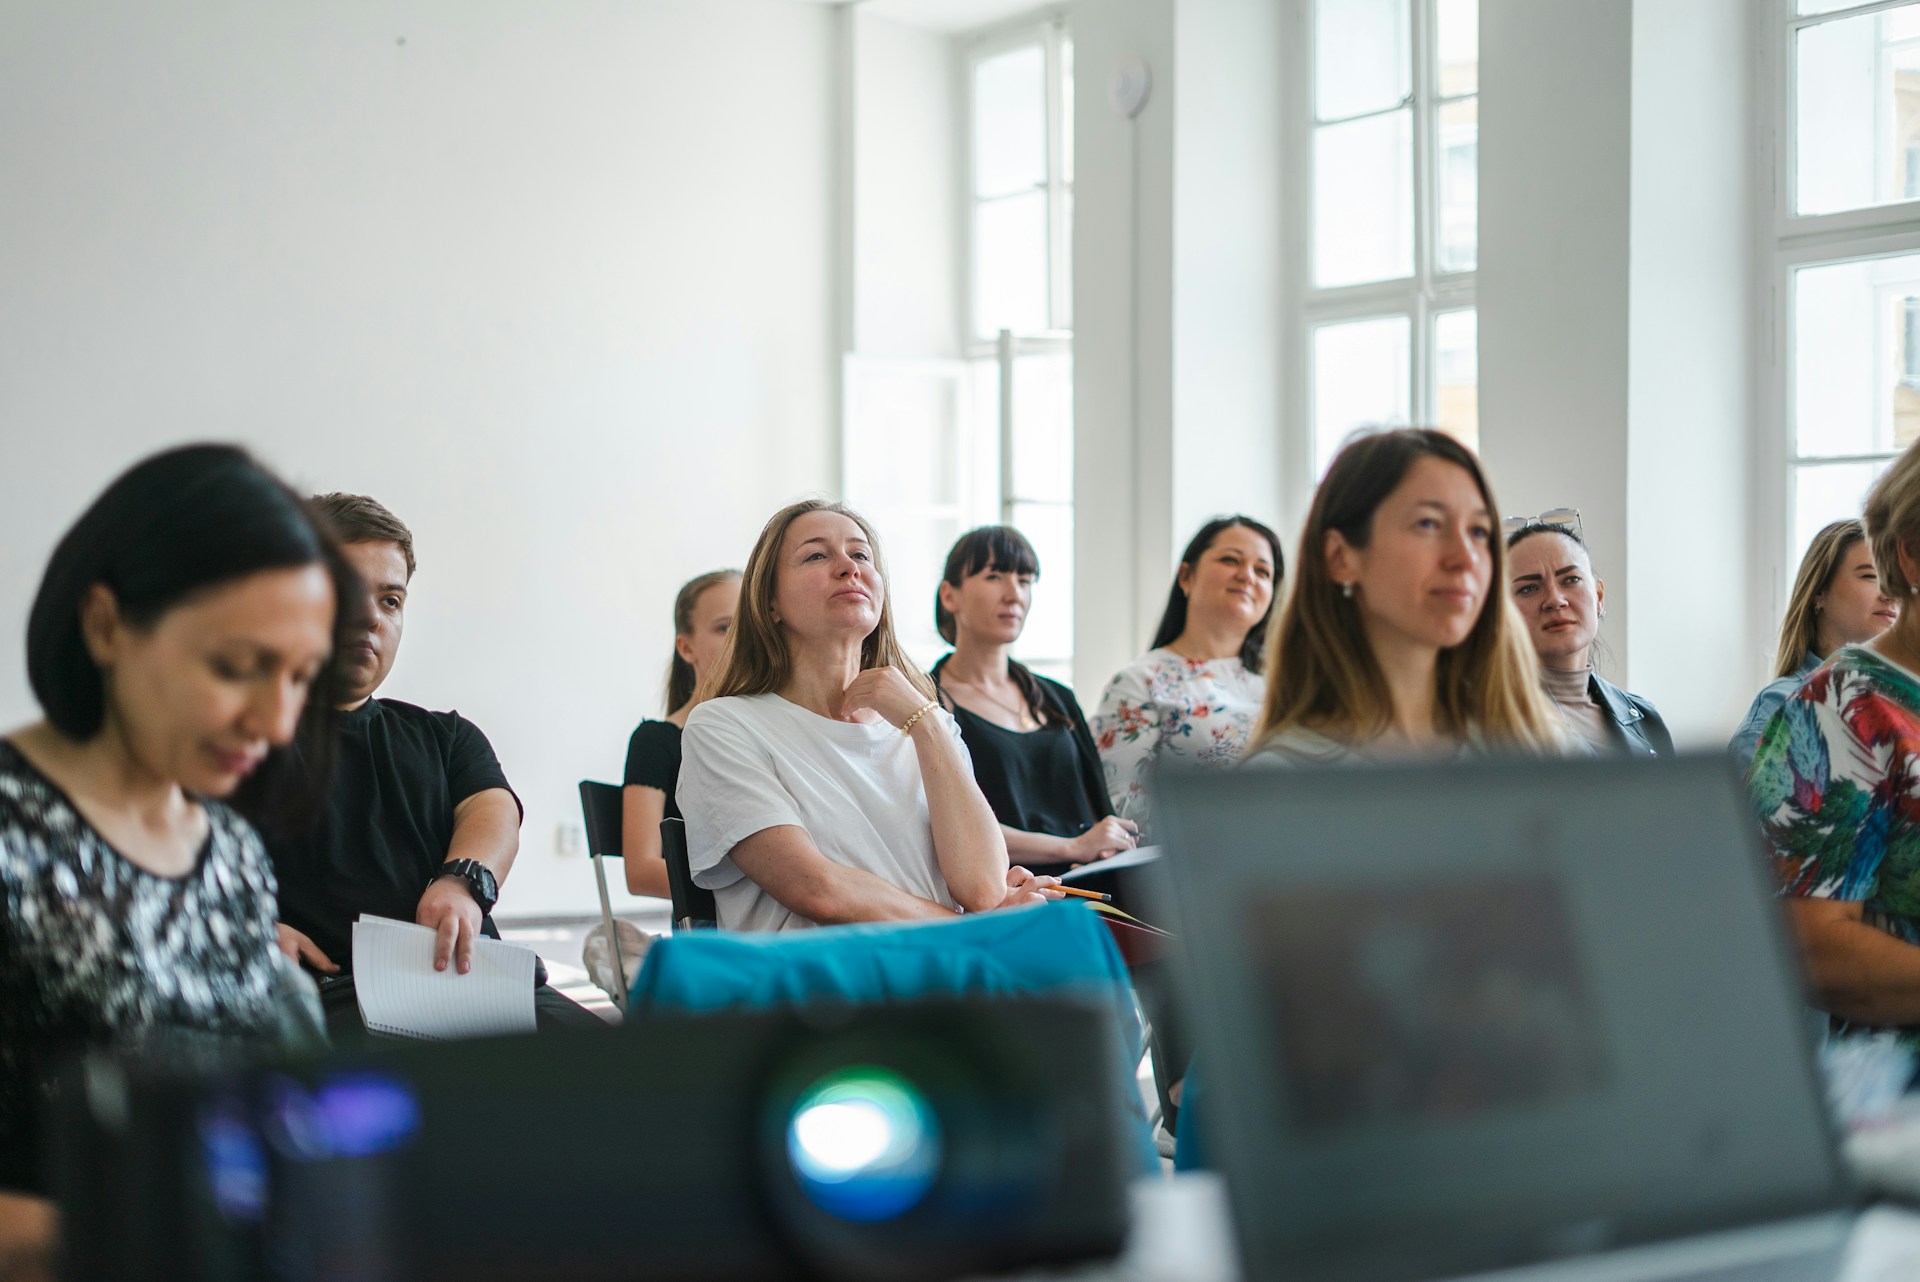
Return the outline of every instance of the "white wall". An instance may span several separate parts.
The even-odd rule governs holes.
[[[853,11],[853,349],[864,355],[914,359],[958,356],[961,321],[962,240],[959,224],[963,134],[953,37],[869,15],[857,6]]]
[[[784,499],[832,485],[832,12],[783,0],[552,0],[533,10],[505,0],[398,0],[380,5],[36,0],[0,12],[0,588],[0,726],[36,716],[25,685],[20,627],[51,544],[111,475],[152,448],[197,437],[246,441],[303,487],[372,492],[414,527],[420,559],[404,649],[386,694],[470,715],[490,736],[527,808],[520,860],[502,902],[507,915],[594,909],[590,864],[555,855],[555,825],[578,822],[577,780],[617,779],[630,727],[658,710],[675,588],[694,573],[742,561],[760,522]]]
[[[1607,584],[1608,676],[1654,701],[1682,743],[1724,743],[1762,679],[1747,603],[1760,548],[1749,500],[1753,452],[1754,174],[1752,6],[1742,0],[1482,0],[1479,323],[1482,451],[1505,512],[1523,514],[1563,505],[1581,509],[1596,572]],[[1542,57],[1552,49],[1579,49],[1578,59]]]
[[[1277,8],[1266,0],[1082,0],[1069,15],[1076,44],[1076,171],[1074,249],[1076,513],[1076,689],[1089,708],[1113,672],[1144,650],[1163,607],[1179,555],[1196,528],[1212,515],[1239,510],[1277,523],[1281,489],[1281,197],[1280,26]],[[1108,84],[1124,58],[1144,57],[1153,77],[1151,96],[1137,119],[1123,119],[1108,104]]]

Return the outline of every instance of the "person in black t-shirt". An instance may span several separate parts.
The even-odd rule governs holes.
[[[740,572],[721,570],[702,574],[681,587],[674,605],[675,649],[667,683],[665,720],[643,720],[630,737],[623,776],[622,855],[629,893],[669,899],[670,893],[661,847],[661,820],[681,817],[674,795],[681,759],[681,737],[697,683],[723,651],[739,599]]]
[[[1040,565],[1029,540],[1010,526],[990,526],[968,531],[952,548],[936,598],[936,627],[955,650],[931,670],[943,702],[954,714],[971,757],[976,780],[1002,826],[1011,859],[1040,874],[1107,857],[1136,845],[1138,826],[1113,816],[1098,755],[1080,707],[1068,687],[1035,674],[1008,656],[1023,631]]]
[[[432,712],[401,701],[373,697],[397,658],[414,558],[411,533],[385,506],[362,496],[331,494],[313,499],[313,507],[333,529],[368,592],[364,631],[344,646],[336,758],[326,802],[317,821],[295,837],[270,837],[269,849],[279,882],[279,946],[321,976],[322,998],[335,1031],[357,1032],[361,1024],[351,982],[351,924],[363,913],[419,923],[436,931],[435,967],[468,971],[475,937],[499,935],[488,915],[517,853],[522,809],[481,730],[456,712]],[[539,1025],[600,1024],[595,1016],[546,986],[543,973],[535,996]]]

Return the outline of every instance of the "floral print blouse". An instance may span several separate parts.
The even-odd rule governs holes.
[[[1907,943],[1920,945],[1920,676],[1864,647],[1846,647],[1807,677],[1785,701],[1763,731],[1747,777],[1753,807],[1776,858],[1784,894],[1862,903],[1864,921]],[[1920,1049],[1920,1027],[1903,1030],[1909,1043]]]
[[[1153,766],[1164,754],[1208,765],[1229,765],[1241,758],[1264,699],[1265,681],[1237,657],[1205,661],[1189,660],[1168,647],[1153,650],[1120,671],[1107,686],[1091,725],[1115,815],[1140,823],[1144,841],[1152,840],[1146,786]]]

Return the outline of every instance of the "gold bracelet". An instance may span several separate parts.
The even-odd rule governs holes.
[[[929,711],[938,706],[938,700],[928,702],[920,708],[903,723],[901,730],[903,734],[909,734],[917,722]]]

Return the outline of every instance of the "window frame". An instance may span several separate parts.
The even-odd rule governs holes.
[[[974,385],[973,372],[991,363],[999,373],[994,440],[970,442],[976,458],[992,452],[996,497],[994,521],[1011,525],[1016,507],[1062,507],[1073,513],[1077,498],[1066,501],[1027,497],[1016,491],[1013,475],[1012,365],[1022,355],[1073,354],[1070,205],[1075,184],[1065,174],[1068,102],[1065,91],[1064,47],[1073,41],[1067,9],[1057,3],[961,37],[957,44],[960,109],[958,115],[961,268],[960,351],[969,387]],[[974,141],[975,69],[982,60],[1036,44],[1043,48],[1046,146],[1047,258],[1048,328],[1019,332],[1004,329],[984,338],[979,334],[975,311],[978,277],[975,239],[979,206]],[[1020,660],[1035,670],[1062,676],[1073,669],[1075,643],[1062,655],[1022,651]],[[1073,601],[1064,599],[1055,605],[1072,619]]]
[[[1773,550],[1755,584],[1757,636],[1773,636],[1804,549],[1797,542],[1797,498],[1800,474],[1804,469],[1847,462],[1883,463],[1898,457],[1899,451],[1829,456],[1803,455],[1799,453],[1797,410],[1796,276],[1801,269],[1920,253],[1920,199],[1896,201],[1860,209],[1805,215],[1794,213],[1798,179],[1798,32],[1810,27],[1902,8],[1920,8],[1910,0],[1876,0],[1824,14],[1798,15],[1795,0],[1775,0],[1755,8],[1762,26],[1760,80],[1764,106],[1758,117],[1773,136],[1759,149],[1765,158],[1760,178],[1769,191],[1760,206],[1772,205],[1772,235],[1762,242],[1761,376],[1757,385],[1756,441],[1769,482],[1756,487],[1755,527]]]
[[[1284,270],[1292,284],[1285,366],[1294,392],[1290,409],[1297,428],[1284,446],[1290,519],[1303,516],[1323,468],[1317,450],[1314,334],[1324,324],[1405,316],[1411,327],[1408,400],[1411,424],[1436,422],[1438,401],[1436,318],[1443,313],[1477,309],[1478,246],[1473,270],[1446,273],[1438,269],[1440,238],[1440,119],[1444,105],[1481,98],[1478,80],[1473,94],[1442,98],[1438,81],[1438,0],[1407,0],[1411,23],[1412,89],[1404,104],[1412,109],[1413,272],[1405,278],[1323,288],[1313,283],[1318,236],[1315,224],[1314,145],[1319,122],[1316,109],[1316,0],[1290,0],[1294,38],[1286,58],[1291,91],[1286,105],[1291,198],[1285,216],[1302,234],[1287,238],[1293,247]]]
[[[1067,211],[1074,185],[1063,174],[1066,144],[1062,45],[1072,40],[1066,9],[1053,6],[962,38],[959,46],[961,207],[962,253],[961,351],[969,360],[994,354],[999,335],[980,336],[975,311],[978,278],[976,248],[977,215],[982,204],[1014,193],[983,200],[978,195],[973,136],[975,72],[978,63],[992,57],[1037,44],[1043,49],[1044,76],[1046,179],[1039,188],[1046,193],[1048,325],[1040,330],[1018,334],[1022,338],[1071,334],[1071,288],[1070,217]]]

